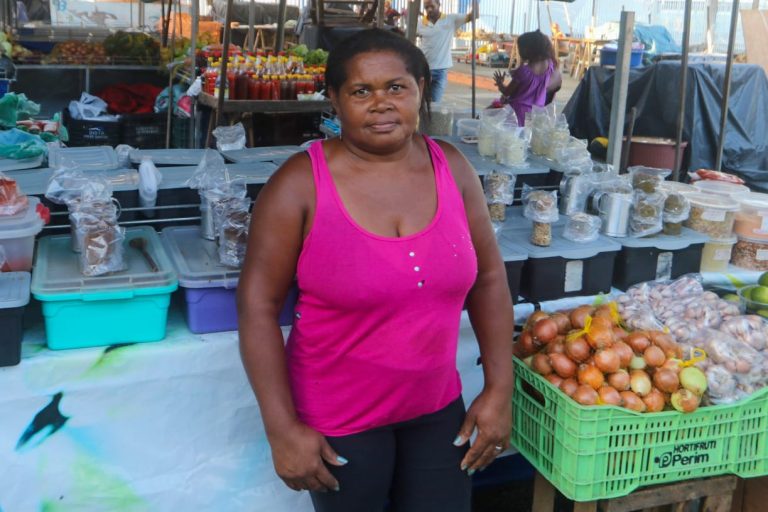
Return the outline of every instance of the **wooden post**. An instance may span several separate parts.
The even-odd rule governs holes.
[[[284,42],[284,35],[286,16],[287,0],[279,0],[278,11],[278,17],[276,31],[275,44],[275,48],[274,50],[275,54],[283,50]]]
[[[406,36],[408,40],[414,43],[416,39],[417,28],[420,18],[421,4],[421,0],[410,0],[408,5],[408,15],[406,32]]]
[[[634,11],[622,11],[621,16],[619,41],[614,79],[608,142],[607,156],[606,161],[616,169],[620,167],[621,151],[625,118],[631,54],[634,22]]]
[[[731,78],[734,55],[734,49],[738,18],[739,14],[739,0],[733,0],[731,18],[729,37],[727,58],[724,81],[723,94],[721,109],[720,132],[716,158],[715,170],[721,171],[722,162],[722,158],[726,135],[729,104],[729,99],[731,84]]]
[[[248,30],[246,39],[246,43],[244,44],[244,48],[252,51],[255,50],[255,31],[254,27],[255,23],[256,9],[255,0],[250,0],[249,4],[248,19]]]
[[[683,133],[686,104],[687,88],[688,64],[689,45],[691,26],[692,0],[686,0],[684,16],[684,25],[682,47],[681,74],[680,79],[680,102],[678,111],[676,131],[676,140],[674,166],[672,170],[672,181],[679,181],[679,174],[682,158],[681,146]]]
[[[377,6],[376,27],[380,29],[384,27],[384,15],[385,11],[384,6],[384,0],[378,0]]]
[[[222,125],[225,118],[224,109],[224,93],[226,89],[231,94],[227,76],[227,68],[229,53],[229,48],[231,32],[231,22],[233,6],[233,0],[227,0],[227,7],[225,15],[225,20],[223,40],[222,56],[219,73],[219,79],[220,83],[216,115],[216,126]]]

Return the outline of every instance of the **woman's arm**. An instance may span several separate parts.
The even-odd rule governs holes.
[[[494,82],[497,87],[499,91],[503,96],[508,97],[512,96],[515,92],[519,84],[514,80],[514,75],[508,85],[504,85],[504,78],[506,73],[501,71],[495,71],[494,74]]]
[[[305,233],[305,226],[313,208],[314,189],[310,161],[304,153],[290,159],[270,180],[259,195],[253,209],[246,256],[237,291],[238,314],[241,357],[250,382],[258,400],[267,436],[271,446],[275,468],[279,476],[293,489],[329,490],[338,488],[338,483],[323,464],[323,460],[331,464],[339,464],[337,457],[322,435],[301,423],[297,418],[289,386],[282,332],[277,319],[296,272],[296,266]]]
[[[467,416],[459,434],[465,443],[475,429],[479,432],[477,438],[461,464],[471,470],[483,468],[492,462],[499,452],[494,446],[508,447],[512,423],[511,410],[511,400],[514,382],[512,356],[512,341],[514,325],[513,307],[504,265],[490,220],[485,198],[478,176],[464,156],[455,148],[449,144],[441,142],[462,193],[472,238],[478,261],[478,273],[476,281],[467,298],[467,309],[479,346],[483,365],[484,388],[468,409]]]
[[[561,89],[562,85],[562,74],[558,69],[554,69],[548,85],[547,86],[546,100],[546,104],[550,104],[554,99],[555,94]]]

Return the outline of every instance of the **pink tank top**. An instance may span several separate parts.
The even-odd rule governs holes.
[[[462,389],[456,366],[456,355],[462,306],[477,276],[477,262],[462,198],[442,150],[435,142],[425,137],[434,168],[438,205],[432,222],[418,233],[399,238],[384,237],[368,232],[357,224],[347,212],[335,187],[324,156],[322,142],[316,142],[309,149],[316,192],[316,208],[312,227],[304,242],[297,266],[298,298],[293,327],[286,346],[290,383],[297,413],[301,420],[324,435],[339,437],[435,412],[457,399]]]

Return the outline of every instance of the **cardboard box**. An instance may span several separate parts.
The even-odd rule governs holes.
[[[734,493],[733,506],[730,512],[763,512],[768,509],[768,476],[764,477],[760,477],[740,480],[739,485]]]

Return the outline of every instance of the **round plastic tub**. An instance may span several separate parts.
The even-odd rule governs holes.
[[[711,194],[699,193],[685,194],[691,203],[690,217],[685,221],[685,226],[689,228],[707,235],[716,240],[727,239],[731,237],[736,214],[739,209],[739,203],[728,197]]]
[[[742,313],[749,314],[759,314],[763,315],[768,314],[768,304],[753,300],[750,295],[754,289],[760,287],[760,285],[751,285],[742,287],[737,290],[737,294],[740,300],[740,309]]]
[[[457,128],[457,136],[462,137],[477,137],[478,135],[480,121],[476,119],[461,119],[456,122]]]
[[[732,249],[737,241],[736,237],[722,239],[711,239],[705,243],[702,252],[700,270],[703,272],[724,272],[728,269],[728,264],[731,258]]]
[[[758,193],[750,193],[738,198],[740,206],[740,211],[736,215],[734,226],[734,231],[738,236],[751,238],[759,240],[768,241],[768,194]]]
[[[768,240],[739,236],[732,252],[731,263],[736,266],[747,269],[762,271],[768,271]]]
[[[712,180],[702,180],[694,183],[693,186],[701,192],[725,196],[730,197],[737,200],[743,196],[750,193],[750,190],[748,186],[738,184]]]
[[[669,181],[665,180],[660,183],[659,187],[662,191],[669,192],[676,192],[684,194],[691,193],[696,193],[700,191],[692,185],[684,183],[673,181]]]
[[[0,246],[4,249],[7,265],[10,271],[29,271],[32,267],[34,244],[35,237],[42,229],[44,222],[37,210],[39,199],[35,197],[29,197],[29,205],[25,211],[16,215],[5,217],[0,216]]]

